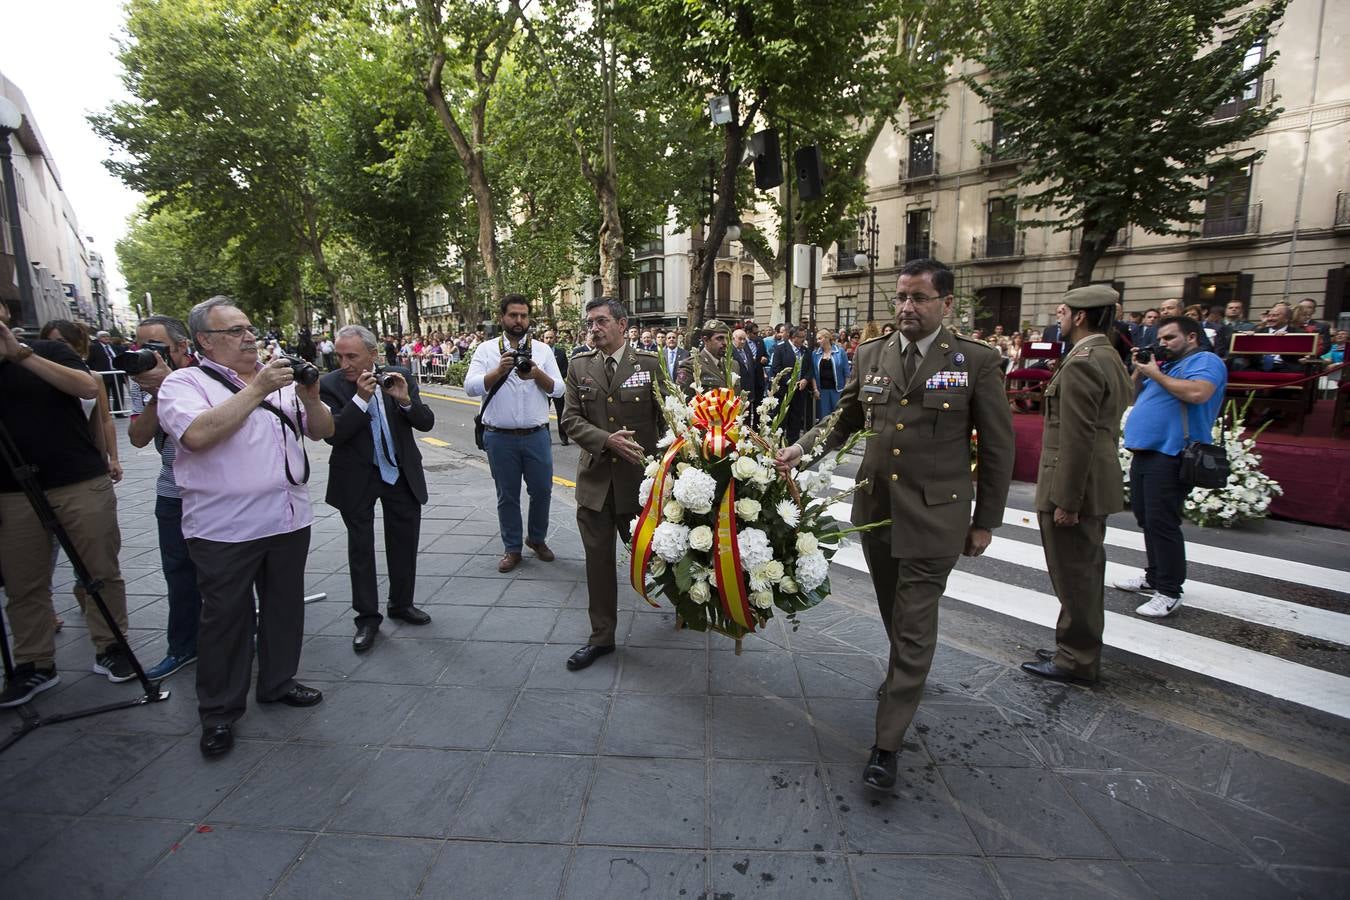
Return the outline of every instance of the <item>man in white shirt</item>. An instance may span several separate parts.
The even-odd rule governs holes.
[[[469,397],[485,397],[479,409],[485,427],[484,444],[497,493],[497,508],[504,551],[497,570],[510,573],[522,560],[522,538],[540,560],[550,562],[556,557],[546,543],[553,473],[551,443],[547,430],[550,400],[564,395],[564,384],[551,347],[529,339],[529,300],[519,293],[504,296],[499,307],[502,334],[497,340],[485,340],[475,349],[465,381],[464,390]],[[522,477],[531,500],[526,533],[522,534],[520,491]],[[489,402],[485,395],[497,389]]]

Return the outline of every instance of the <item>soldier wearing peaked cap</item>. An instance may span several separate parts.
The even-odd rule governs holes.
[[[852,521],[856,526],[891,519],[891,528],[864,533],[862,545],[891,649],[886,679],[877,694],[876,741],[863,774],[864,784],[882,791],[894,786],[901,741],[917,710],[937,643],[938,602],[959,555],[979,556],[989,545],[992,530],[1001,524],[1013,468],[1014,440],[998,350],[952,333],[940,324],[952,308],[954,279],[951,270],[936,260],[915,260],[902,269],[895,298],[897,332],[858,345],[852,373],[840,399],[839,419],[824,440],[826,449],[838,448],[853,432],[871,431],[857,479],[868,483],[854,495]],[[779,467],[794,466],[822,434],[820,425],[777,454]],[[979,432],[978,482],[972,483],[970,461],[971,429]]]
[[[694,369],[692,356],[680,362],[677,367],[676,382],[689,395],[716,388],[727,387],[725,373],[725,359],[731,331],[726,323],[716,319],[706,321],[699,332],[703,345],[698,351],[700,374],[700,384],[694,385]],[[738,369],[733,365],[733,373]]]
[[[1062,333],[1073,346],[1046,388],[1043,434],[1036,495],[1038,522],[1050,577],[1062,607],[1056,627],[1056,648],[1037,650],[1037,659],[1021,664],[1024,671],[1052,680],[1092,683],[1098,679],[1104,622],[1105,532],[1107,515],[1124,509],[1122,476],[1118,456],[1121,416],[1133,397],[1132,382],[1106,333],[1112,324],[1118,293],[1106,285],[1094,285],[1067,291],[1056,315]]]
[[[574,355],[566,377],[565,410],[559,427],[579,446],[576,492],[578,529],[585,549],[591,631],[589,641],[566,661],[568,670],[580,670],[614,650],[617,624],[616,533],[630,544],[630,522],[639,511],[638,492],[643,476],[642,456],[654,453],[663,424],[658,380],[664,376],[658,354],[635,349],[623,340],[628,320],[622,302],[601,296],[585,304],[586,327],[595,340],[595,349]]]

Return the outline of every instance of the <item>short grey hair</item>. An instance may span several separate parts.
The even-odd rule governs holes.
[[[628,319],[627,311],[623,303],[615,298],[607,296],[599,296],[586,303],[584,309],[584,313],[588,313],[594,309],[605,307],[615,321]]]
[[[138,323],[138,327],[159,325],[164,328],[172,344],[189,343],[190,339],[187,328],[181,320],[170,316],[162,315],[152,315],[143,319]]]
[[[226,307],[237,308],[237,302],[232,298],[225,295],[216,295],[193,306],[189,312],[188,319],[188,329],[194,341],[198,334],[209,331],[209,313],[216,308]]]
[[[368,351],[375,351],[379,345],[375,336],[367,327],[356,324],[345,325],[337,331],[333,341],[348,337],[358,337],[363,343]]]

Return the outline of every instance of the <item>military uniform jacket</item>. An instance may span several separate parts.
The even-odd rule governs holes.
[[[1036,510],[1051,513],[1057,507],[1086,516],[1105,516],[1124,509],[1122,474],[1118,456],[1121,416],[1135,394],[1130,377],[1105,335],[1093,334],[1076,343],[1047,386],[1044,394],[1045,414],[1036,495]]]
[[[676,381],[689,396],[712,389],[726,387],[725,368],[724,360],[713,356],[707,349],[701,348],[697,351],[699,357],[700,375],[700,385],[693,387],[693,362],[692,357],[680,361],[677,365]],[[738,367],[733,357],[732,368],[734,373]],[[728,348],[727,353],[733,352]]]
[[[839,399],[842,412],[825,445],[833,450],[851,434],[864,429],[876,433],[866,441],[865,455],[856,477],[869,483],[854,495],[852,523],[860,525],[891,518],[892,556],[899,558],[936,558],[960,555],[971,525],[992,530],[1001,524],[1013,468],[1014,437],[998,351],[988,345],[958,336],[941,327],[908,386],[904,384],[899,335],[894,334],[861,343],[855,352],[854,369]],[[978,492],[972,482],[970,444],[971,429],[979,431]],[[821,428],[817,426],[797,442],[805,449],[813,447]],[[972,518],[970,501],[976,499]]]
[[[596,350],[583,351],[572,358],[565,381],[565,404],[560,427],[580,448],[575,495],[579,506],[598,511],[603,509],[609,492],[613,489],[616,514],[632,515],[639,510],[638,489],[643,477],[643,464],[628,463],[604,448],[608,435],[622,429],[631,429],[646,454],[654,453],[663,424],[657,380],[662,378],[661,361],[657,354],[625,346],[612,381],[606,371],[604,354]]]

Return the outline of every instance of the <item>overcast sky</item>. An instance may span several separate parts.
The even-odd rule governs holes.
[[[124,17],[121,3],[113,0],[29,0],[25,2],[4,2],[0,18],[5,36],[0,69],[23,92],[52,155],[64,189],[74,209],[82,234],[93,239],[92,249],[102,252],[116,303],[125,302],[124,282],[114,251],[115,242],[125,234],[128,216],[133,213],[140,199],[101,165],[109,150],[86,122],[87,113],[105,110],[114,99],[125,98],[115,57],[116,43]]]

